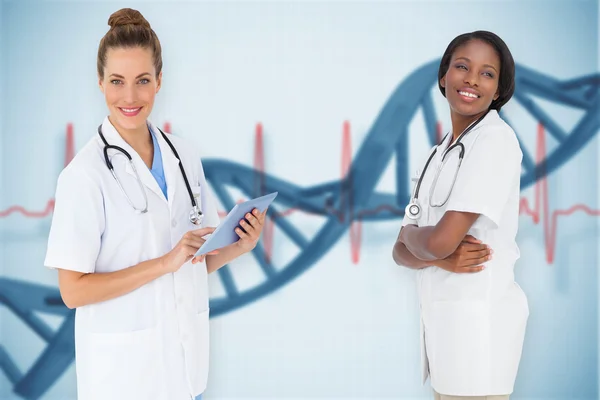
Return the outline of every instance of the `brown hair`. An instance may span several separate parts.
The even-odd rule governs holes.
[[[97,59],[97,68],[98,76],[102,79],[104,76],[104,71],[107,51],[111,48],[125,48],[140,47],[151,50],[153,55],[153,60],[156,71],[157,78],[162,69],[162,54],[160,42],[156,34],[152,29],[149,23],[139,11],[128,8],[124,8],[115,12],[109,17],[108,24],[110,28],[100,42]]]

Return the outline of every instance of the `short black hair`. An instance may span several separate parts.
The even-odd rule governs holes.
[[[498,87],[499,97],[491,103],[490,108],[498,111],[510,100],[514,93],[515,87],[515,64],[511,53],[507,45],[500,37],[493,33],[488,31],[475,31],[468,33],[462,34],[453,39],[448,46],[441,60],[438,73],[438,86],[442,94],[446,97],[445,90],[441,85],[440,82],[447,72],[452,56],[457,48],[473,40],[481,40],[491,45],[497,53],[500,59],[499,85]]]

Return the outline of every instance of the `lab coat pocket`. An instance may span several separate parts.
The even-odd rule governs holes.
[[[77,361],[78,385],[80,389],[80,400],[118,400],[147,399],[160,400],[168,398],[164,384],[164,365],[161,355],[161,347],[159,332],[156,328],[126,333],[92,333],[87,335],[84,348]]]
[[[201,393],[206,389],[208,377],[209,365],[209,310],[208,310],[196,315],[193,327],[194,340],[192,342],[192,349],[190,361],[192,364],[191,372],[192,380],[192,386],[194,390],[194,393]]]
[[[156,292],[156,281],[152,281],[131,292],[116,298],[102,302],[89,305],[90,313],[89,324],[88,328],[90,332],[99,333],[125,333],[153,328],[157,325]]]
[[[184,188],[177,192],[178,196],[177,200],[175,201],[177,205],[171,209],[172,227],[171,231],[173,236],[172,240],[179,241],[184,234],[190,231],[199,229],[205,226],[203,221],[205,216],[200,216],[202,223],[196,226],[190,219],[191,213],[193,209],[189,194],[186,187],[182,185]],[[190,189],[195,200],[200,210],[203,210],[201,190],[200,186],[190,185]]]
[[[482,301],[440,301],[433,302],[431,332],[427,331],[428,344],[427,351],[429,355],[432,384],[437,392],[452,395],[472,395],[487,387],[490,377],[490,332],[489,307],[487,303]]]

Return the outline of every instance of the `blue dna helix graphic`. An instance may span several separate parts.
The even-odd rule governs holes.
[[[419,110],[422,111],[429,143],[433,145],[437,140],[436,124],[438,120],[434,106],[432,88],[437,86],[438,59],[417,69],[401,82],[384,105],[352,162],[348,174],[342,179],[305,188],[231,161],[215,159],[203,160],[206,177],[222,205],[229,210],[236,204],[226,187],[236,188],[249,198],[267,192],[278,191],[279,195],[268,213],[275,226],[299,248],[299,253],[286,265],[276,268],[266,255],[264,246],[260,243],[252,253],[266,279],[249,289],[240,290],[228,265],[216,272],[225,290],[225,296],[210,299],[211,317],[216,317],[249,304],[283,287],[316,263],[333,246],[355,221],[383,221],[402,218],[410,196],[409,153],[409,125]],[[523,172],[520,185],[524,189],[556,170],[585,146],[600,128],[600,73],[568,80],[558,80],[517,64],[515,100],[536,120],[540,122],[559,145],[543,160],[536,164],[523,144],[523,137],[516,128],[523,152]],[[65,371],[74,359],[74,312],[65,307],[56,288],[0,277],[0,301],[48,344],[26,373],[21,372],[7,350],[0,344],[0,367],[13,386],[13,392],[25,399],[32,400],[39,399]],[[553,118],[536,103],[535,97],[583,111],[583,115],[570,132],[565,132]],[[325,217],[325,221],[319,231],[310,239],[285,218],[279,207],[290,208]],[[396,193],[382,193],[374,190],[379,178],[393,157],[396,162]],[[57,330],[52,329],[35,314],[42,313],[65,317]],[[261,182],[259,186],[251,184],[257,180],[257,174]],[[502,112],[502,117],[515,128]]]

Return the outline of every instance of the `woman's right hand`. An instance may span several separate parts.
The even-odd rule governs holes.
[[[482,264],[490,260],[493,250],[479,240],[468,234],[463,240],[454,253],[444,259],[437,261],[435,265],[438,267],[453,273],[473,273],[482,271],[485,268]]]
[[[212,227],[207,227],[194,230],[188,231],[171,251],[160,258],[163,267],[166,273],[171,272],[175,272],[181,268],[181,266],[193,258],[195,254],[204,243],[206,241],[203,237],[214,232],[216,228]],[[196,259],[200,262],[204,260],[205,254]],[[217,252],[212,252],[208,254],[214,254]]]

